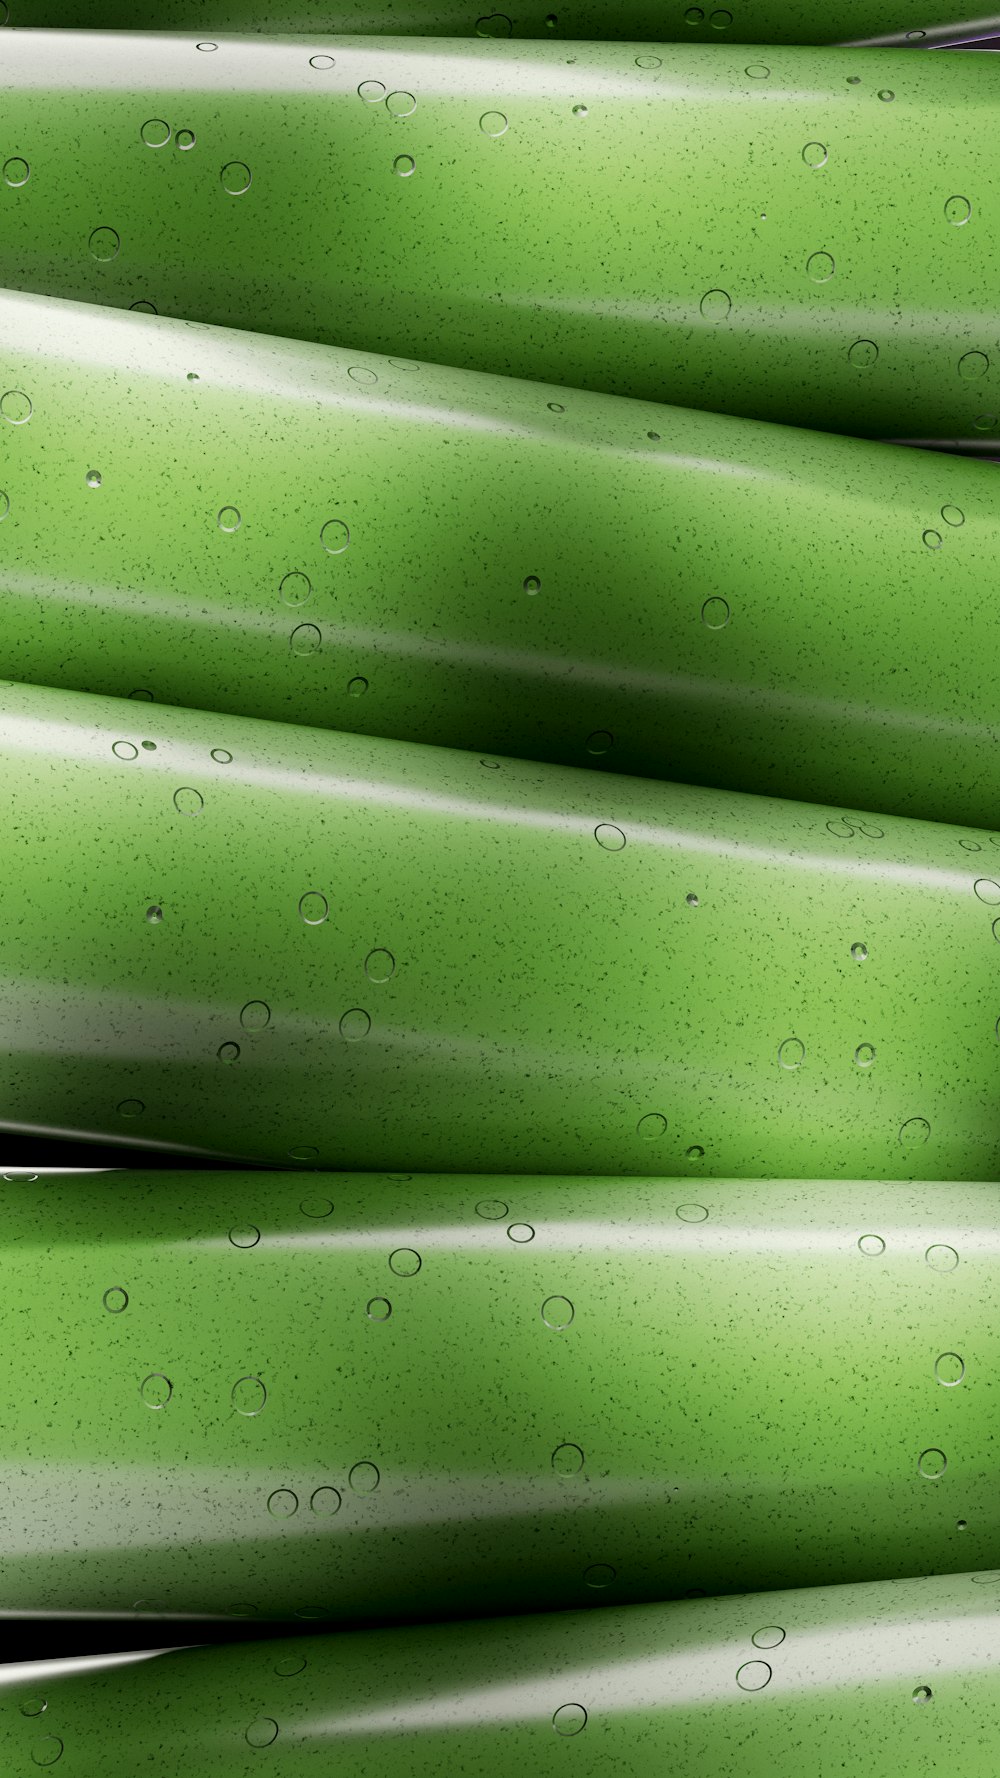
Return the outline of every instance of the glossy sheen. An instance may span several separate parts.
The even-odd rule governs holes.
[[[1000,1163],[999,1044],[1000,834],[431,747],[25,686],[1,687],[0,777],[10,788],[0,853],[0,971],[6,984],[0,1104],[7,1128],[136,1138],[283,1163],[303,1153],[322,1164],[365,1169],[953,1179],[993,1177]]]
[[[381,5],[345,0],[278,0],[264,11],[245,0],[79,0],[0,0],[0,22],[22,27],[50,27],[261,32],[413,33],[422,35],[575,39],[653,39],[657,41],[822,43],[883,33],[889,17],[885,0],[831,0],[820,6],[813,0],[730,0],[725,8],[710,0],[700,7],[673,0],[567,0],[548,11],[548,0],[531,0],[508,12],[458,0],[381,0]],[[895,29],[886,41],[904,44],[929,44],[1000,27],[1000,13],[969,13],[960,0],[894,0],[890,16]]]
[[[9,1771],[24,1772],[58,1739],[66,1772],[101,1778],[111,1769],[171,1778],[206,1769],[225,1778],[246,1774],[335,1772],[342,1778],[503,1778],[518,1770],[547,1777],[683,1773],[685,1778],[766,1777],[793,1769],[800,1778],[890,1778],[939,1770],[954,1778],[993,1778],[1000,1709],[996,1574],[962,1575],[579,1612],[567,1612],[169,1651],[120,1666],[62,1675],[47,1663],[4,1689],[0,1736]]]
[[[4,1428],[1,1611],[199,1613],[354,1621],[558,1608],[953,1571],[1000,1564],[998,1384],[996,1185],[643,1179],[126,1171],[82,1177],[5,1178],[2,1257],[7,1331],[0,1356],[0,1391],[19,1408]]]
[[[7,678],[364,732],[821,801],[840,800],[939,820],[989,822],[1000,804],[999,652],[984,600],[1000,555],[1000,486],[995,465],[687,410],[17,293],[0,293],[5,378],[32,407],[27,421],[0,424],[0,568],[5,596],[0,671]]]
[[[216,52],[199,53],[194,35],[12,30],[0,39],[5,182],[0,182],[0,284],[373,351],[871,436],[955,438],[999,429],[1000,348],[993,294],[1000,285],[1000,235],[990,222],[1000,198],[995,156],[996,70],[988,56],[778,47],[761,60],[738,47],[394,39],[219,38]],[[399,471],[417,484],[421,466],[407,460]]]

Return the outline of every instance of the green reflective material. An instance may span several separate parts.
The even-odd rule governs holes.
[[[389,38],[220,37],[213,53],[200,53],[194,35],[11,30],[0,41],[3,106],[0,197],[0,285],[280,335],[855,434],[952,440],[997,431],[1000,379],[994,294],[1000,286],[1000,237],[991,222],[1000,194],[995,157],[996,79],[989,55],[915,55],[896,49],[773,48],[761,59],[737,45],[673,45],[562,43]]]

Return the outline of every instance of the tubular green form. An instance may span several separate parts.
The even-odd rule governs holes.
[[[989,56],[913,55],[900,50],[779,48],[757,57],[738,46],[573,44],[393,38],[326,39],[225,37],[210,55],[182,35],[12,30],[0,42],[4,141],[0,190],[0,283],[25,290],[367,350],[854,434],[946,439],[998,430],[1000,347],[993,294],[1000,285],[1000,236],[991,225],[1000,176],[985,151],[995,135],[996,80]]]
[[[0,776],[10,788],[0,861],[6,1052],[0,1065],[0,1100],[5,1128],[145,1140],[249,1159],[285,1162],[304,1148],[317,1163],[355,1168],[644,1175],[651,1170],[747,1177],[992,1178],[1000,1159],[995,951],[1000,935],[1000,834],[310,728],[11,684],[1,687]]]
[[[5,611],[0,672],[9,679],[425,742],[957,822],[989,824],[1000,802],[997,638],[985,595],[1000,555],[1000,505],[995,465],[758,422],[9,292],[0,296],[3,376],[10,387],[0,400],[0,563]]]
[[[6,1334],[0,1362],[3,1396],[19,1403],[4,1432],[6,1522],[0,1611],[368,1622],[600,1605],[961,1571],[1000,1562],[996,1427],[998,1362],[996,1184],[714,1180],[168,1171],[3,1179]]]
[[[547,1778],[573,1773],[681,1771],[689,1778],[734,1771],[756,1778],[784,1769],[791,1746],[801,1778],[827,1778],[842,1770],[883,1778],[923,1768],[945,1745],[950,1778],[991,1778],[990,1749],[1000,1717],[1000,1672],[995,1631],[999,1574],[970,1574],[688,1601],[276,1639],[162,1652],[113,1667],[105,1656],[87,1670],[65,1673],[48,1661],[6,1683],[0,1745],[12,1770],[64,1756],[81,1778],[104,1778],[111,1746],[117,1762],[160,1778],[211,1768],[221,1778],[238,1778],[257,1769],[302,1774],[331,1759],[340,1778],[368,1778],[374,1766],[386,1778],[503,1778],[520,1767]]]

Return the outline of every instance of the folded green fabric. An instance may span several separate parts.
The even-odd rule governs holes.
[[[1000,363],[994,298],[1000,283],[1000,236],[992,224],[1000,178],[988,151],[996,130],[996,71],[989,57],[793,47],[750,56],[744,47],[355,38],[223,38],[206,54],[192,35],[10,30],[0,44],[3,143],[0,189],[0,285],[276,334],[857,434],[941,440],[998,434]]]

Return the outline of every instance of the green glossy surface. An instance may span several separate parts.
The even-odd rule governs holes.
[[[0,183],[0,284],[125,308],[145,302],[162,314],[851,433],[928,438],[966,437],[1000,411],[1000,352],[994,294],[1000,286],[1000,236],[990,223],[1000,192],[995,160],[996,80],[990,57],[863,49],[775,48],[762,60],[736,45],[674,46],[532,43],[400,38],[225,37],[206,55],[191,35],[11,30],[0,41],[4,183]]]
[[[208,1769],[224,1778],[260,1772],[336,1772],[339,1778],[506,1778],[515,1769],[558,1778],[569,1772],[641,1778],[661,1771],[702,1778],[734,1773],[763,1778],[792,1769],[801,1778],[899,1778],[899,1773],[946,1772],[950,1778],[993,1778],[1000,1707],[997,1573],[750,1595],[742,1597],[265,1641],[241,1646],[172,1650],[120,1666],[64,1676],[46,1666],[3,1687],[0,1741],[10,1772],[31,1772],[40,1758],[60,1756],[60,1769],[100,1778],[111,1768],[170,1778]]]
[[[0,776],[11,787],[0,855],[0,954],[8,1045],[0,1066],[2,1121],[9,1128],[137,1138],[282,1163],[304,1151],[322,1164],[366,1168],[792,1177],[993,1178],[1000,1163],[997,943],[1000,936],[1000,834],[283,724],[7,683],[2,689]]]
[[[731,0],[723,7],[710,0],[699,7],[677,0],[561,0],[529,0],[511,9],[504,0],[496,6],[471,0],[379,0],[276,0],[264,13],[248,0],[97,0],[0,0],[0,21],[17,27],[265,32],[415,33],[424,35],[574,39],[651,39],[655,41],[825,43],[884,34],[889,16],[894,29],[889,42],[927,44],[1000,29],[1000,13],[970,12],[964,0],[894,0],[890,15],[883,0],[748,0]]]
[[[310,1617],[342,1622],[576,1607],[990,1567],[1000,1564],[996,1184],[619,1179],[158,1171],[4,1180],[2,1259],[5,1291],[0,1380],[4,1417],[1,1610]]]
[[[0,675],[12,679],[328,727],[947,820],[989,824],[1000,804],[999,655],[985,596],[1000,552],[1000,482],[995,465],[716,415],[10,292],[0,294],[1,372],[30,418],[0,425],[0,574],[5,610]]]

